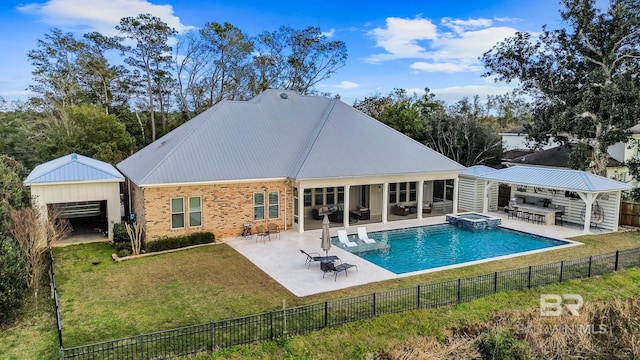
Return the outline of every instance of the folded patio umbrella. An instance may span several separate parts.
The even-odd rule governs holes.
[[[321,247],[325,252],[328,256],[328,251],[329,251],[331,247],[331,243],[329,229],[329,221],[327,215],[324,215],[324,217],[322,223],[321,245]]]

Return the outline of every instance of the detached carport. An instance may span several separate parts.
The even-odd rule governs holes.
[[[60,217],[70,219],[100,219],[100,224],[95,224],[101,231],[105,231],[112,240],[113,224],[121,222],[120,183],[124,181],[124,177],[110,164],[84,156],[73,153],[36,166],[28,176],[24,183],[31,188],[32,202],[34,207],[39,207],[45,216],[49,216],[49,211],[54,207],[58,212]]]
[[[617,232],[621,195],[622,191],[631,189],[631,186],[615,180],[578,170],[554,168],[523,166],[514,166],[475,176],[479,179],[484,179],[483,196],[483,212],[487,212],[489,208],[489,197],[490,189],[497,184],[507,184],[511,186],[511,198],[518,197],[528,199],[545,199],[555,206],[564,206],[567,210],[567,222],[583,224],[583,233],[589,233],[595,208],[599,209],[602,217],[597,225],[602,228]]]

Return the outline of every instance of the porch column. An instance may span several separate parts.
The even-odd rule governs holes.
[[[457,177],[453,179],[453,192],[452,203],[453,201],[452,208],[452,213],[457,215],[458,211],[458,197],[459,185],[459,181],[458,177]]]
[[[492,183],[488,180],[486,180],[483,187],[483,195],[482,212],[484,213],[488,213],[489,203],[489,189]]]
[[[422,205],[424,201],[423,197],[424,193],[424,180],[419,180],[417,186],[417,218],[422,220],[423,216],[423,210]]]
[[[345,185],[344,188],[344,192],[343,213],[343,224],[344,228],[348,228],[349,226],[349,220],[350,216],[349,211],[349,201],[350,196],[349,192],[350,188],[350,185]]]
[[[304,188],[299,186],[298,191],[298,232],[303,234],[304,230]]]
[[[592,204],[593,203],[595,199],[595,195],[591,193],[579,193],[580,196],[585,203],[585,210],[584,219],[583,234],[588,234],[590,231],[591,222]]]
[[[389,184],[385,182],[386,183],[383,183],[382,206],[382,223],[385,224],[388,222],[388,200],[389,194],[388,196],[389,188]]]

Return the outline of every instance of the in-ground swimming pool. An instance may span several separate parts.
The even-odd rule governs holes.
[[[377,241],[387,242],[390,246],[386,249],[355,254],[396,274],[401,274],[488,259],[576,243],[558,240],[503,228],[488,229],[480,231],[469,230],[448,224],[442,224],[376,232],[370,232],[369,236]]]

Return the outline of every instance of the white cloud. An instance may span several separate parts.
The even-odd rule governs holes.
[[[118,34],[115,27],[123,17],[134,17],[140,14],[148,13],[159,18],[180,33],[182,33],[194,27],[183,25],[175,14],[172,5],[157,5],[144,0],[86,0],[82,1],[72,0],[49,0],[43,3],[30,3],[17,8],[21,12],[41,17],[42,22],[52,26],[58,27],[66,31],[75,30],[85,32],[96,31],[109,36]]]
[[[437,36],[437,28],[430,20],[421,18],[409,19],[391,17],[386,19],[386,28],[376,28],[367,33],[376,40],[376,46],[381,47],[388,52],[385,54],[375,54],[369,57],[370,62],[377,62],[394,59],[422,57],[425,51],[424,47],[418,44],[418,41],[429,40],[434,40]]]
[[[392,18],[386,19],[386,27],[373,29],[367,33],[376,41],[376,46],[383,48],[385,52],[371,55],[364,60],[373,63],[404,59],[410,59],[423,60],[414,62],[410,67],[415,70],[430,72],[436,71],[455,72],[478,72],[483,69],[478,60],[480,56],[498,42],[515,34],[516,29],[503,26],[494,26],[494,23],[511,19],[491,19],[479,18],[462,20],[464,19],[443,18],[438,26],[429,20],[418,17],[411,19]]]
[[[327,32],[322,32],[321,34],[327,37],[328,38],[332,38],[335,34],[335,30],[336,29],[332,28]]]
[[[335,88],[344,89],[353,89],[359,87],[359,84],[349,81],[343,81],[338,84],[339,85],[334,85]]]
[[[479,95],[481,99],[485,99],[489,95],[501,95],[506,94],[514,90],[515,84],[508,85],[488,83],[486,84],[472,85],[458,86],[454,86],[430,90],[437,96],[435,97],[448,103],[453,103],[459,101],[465,97],[470,98],[475,95]]]
[[[440,63],[416,62],[409,66],[413,69],[422,71],[427,72],[448,72],[455,73],[453,72],[471,71],[475,68],[469,64],[459,63],[451,63],[453,62],[445,63],[446,62]]]

